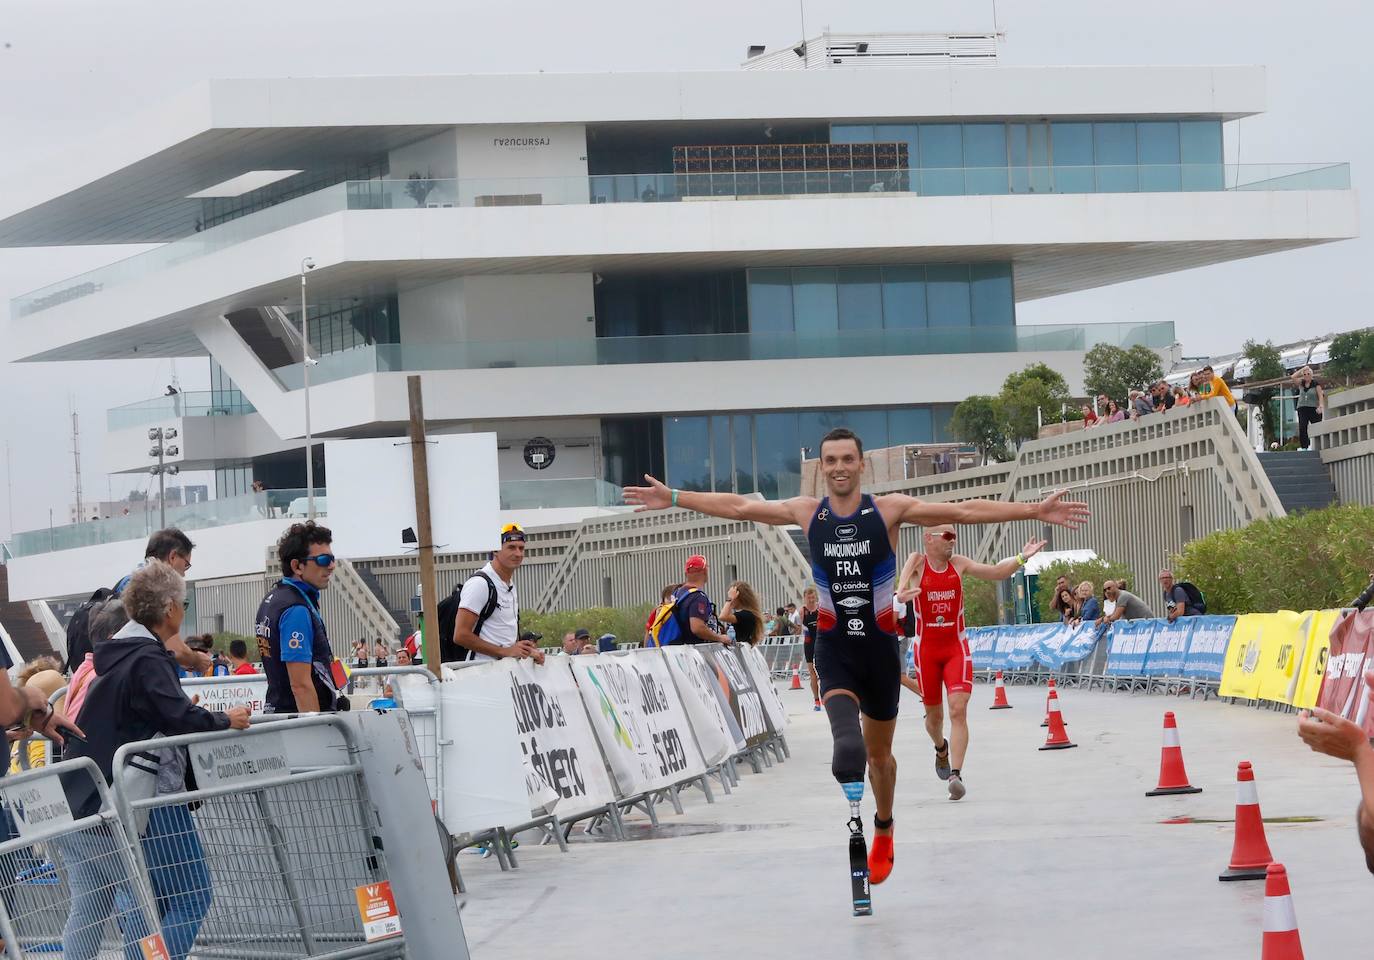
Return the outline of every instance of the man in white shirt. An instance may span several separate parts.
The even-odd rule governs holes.
[[[544,656],[533,641],[519,638],[519,606],[513,576],[523,561],[525,552],[525,532],[518,524],[510,523],[502,527],[500,548],[493,553],[490,561],[464,583],[461,591],[454,633],[454,643],[470,650],[472,660],[491,660],[506,657],[531,658],[542,665]]]

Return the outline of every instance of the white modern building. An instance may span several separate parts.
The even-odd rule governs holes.
[[[735,72],[212,80],[46,164],[0,202],[0,245],[19,246],[158,242],[162,247],[28,293],[11,302],[3,349],[11,362],[208,357],[213,388],[109,411],[109,451],[121,470],[147,471],[150,426],[177,429],[180,468],[216,471],[214,524],[253,514],[255,479],[286,507],[305,485],[301,324],[302,260],[316,264],[306,277],[312,430],[316,439],[403,435],[408,373],[423,372],[431,431],[496,433],[502,505],[528,521],[573,522],[613,504],[616,486],[650,472],[679,487],[786,495],[799,489],[803,454],[831,425],[853,426],[871,447],[945,441],[951,408],[969,394],[996,392],[1007,373],[1043,360],[1081,389],[1081,356],[1097,342],[1170,350],[1176,341],[1172,321],[1020,327],[1019,302],[1356,236],[1357,207],[1346,163],[1224,163],[1226,123],[1264,111],[1266,71],[1255,66],[1009,67],[995,64],[995,42],[835,37],[757,57]],[[10,549],[20,558],[91,542],[83,526],[18,535]],[[315,483],[329,487],[321,457]]]

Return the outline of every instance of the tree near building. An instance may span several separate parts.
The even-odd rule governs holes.
[[[1044,363],[1036,363],[1008,376],[1002,387],[999,399],[1006,425],[1008,438],[1015,443],[1038,438],[1040,422],[1060,422],[1063,418],[1063,411],[1072,401],[1064,377]]]
[[[976,447],[984,463],[1008,460],[1006,421],[998,398],[986,395],[974,395],[967,398],[956,406],[952,414],[949,428],[952,435],[961,442]]]
[[[1244,356],[1252,362],[1248,379],[1251,383],[1283,378],[1286,373],[1281,357],[1281,352],[1269,340],[1261,344],[1252,339],[1246,341],[1243,348]],[[1278,422],[1278,412],[1272,402],[1279,393],[1277,385],[1252,389],[1247,388],[1243,399],[1260,410],[1264,442],[1266,449],[1275,442]]]
[[[1086,390],[1094,397],[1103,395],[1123,405],[1131,389],[1141,389],[1162,379],[1163,371],[1159,356],[1148,347],[1138,344],[1128,349],[1103,343],[1091,348],[1084,357],[1084,382]]]

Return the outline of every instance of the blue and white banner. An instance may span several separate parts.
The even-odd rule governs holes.
[[[1105,674],[1113,676],[1139,676],[1143,674],[1157,620],[1120,620],[1113,624],[1108,659]]]
[[[1226,652],[1236,621],[1236,616],[1207,615],[1199,617],[1187,618],[1191,626],[1191,638],[1181,671],[1184,676],[1220,679],[1223,670]]]
[[[1015,670],[1030,667],[1036,658],[1035,654],[1042,638],[1049,636],[1051,632],[1060,628],[1057,624],[1036,624],[1004,628],[999,632],[998,643],[998,658],[1002,663],[1001,669]]]
[[[1051,625],[1055,629],[1047,631],[1040,636],[1036,651],[1036,659],[1050,670],[1058,670],[1067,662],[1079,661],[1091,653],[1096,639],[1096,628],[1094,624],[1089,623],[1073,627],[1065,625]]]
[[[1156,625],[1142,673],[1152,676],[1176,676],[1181,675],[1192,632],[1194,618],[1184,617],[1171,623],[1167,621],[1154,621]]]
[[[1000,626],[970,628],[966,630],[970,650],[975,670],[1001,669],[995,664],[996,656],[996,647]]]

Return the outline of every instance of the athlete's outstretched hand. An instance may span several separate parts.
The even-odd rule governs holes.
[[[665,509],[672,505],[672,492],[667,486],[647,473],[644,477],[649,486],[625,486],[622,490],[623,498],[628,505],[637,505],[636,512]]]
[[[1026,542],[1021,552],[1022,557],[1027,560],[1034,555],[1039,552],[1047,545],[1048,541],[1041,539],[1040,540],[1032,538]]]
[[[1086,503],[1062,500],[1065,491],[1060,490],[1038,504],[1036,514],[1037,518],[1049,523],[1077,530],[1086,523],[1090,516],[1090,511]]]

